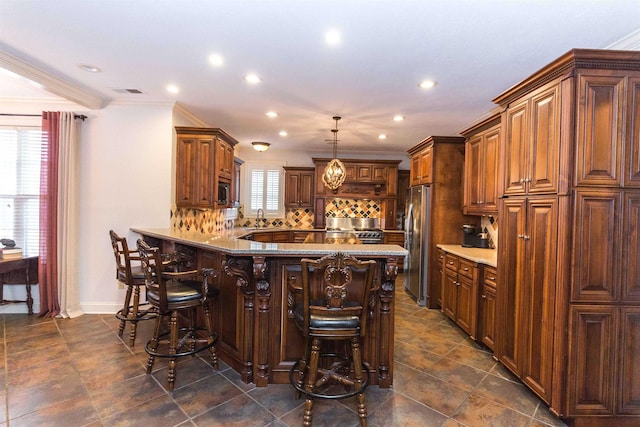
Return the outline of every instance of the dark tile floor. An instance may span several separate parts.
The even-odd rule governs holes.
[[[237,373],[221,362],[220,371],[215,371],[207,364],[206,355],[179,361],[175,392],[166,391],[166,362],[158,359],[153,375],[145,375],[146,354],[142,345],[150,335],[152,321],[141,323],[137,343],[132,349],[117,336],[118,323],[113,315],[85,315],[75,319],[45,319],[19,314],[4,314],[0,320],[2,336],[0,372],[4,384],[0,424],[16,426],[298,426],[302,424],[303,400],[295,400],[291,385],[274,385],[264,388],[242,383]],[[403,291],[398,290],[396,304],[394,389],[368,388],[366,394],[369,426],[563,426],[537,398],[439,312],[418,307]],[[358,422],[353,401],[318,401],[314,406],[314,426],[357,426]]]

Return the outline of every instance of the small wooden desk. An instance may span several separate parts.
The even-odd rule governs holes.
[[[38,256],[27,257],[11,259],[0,259],[0,305],[11,303],[27,303],[29,316],[33,314],[33,299],[31,295],[31,285],[38,283]],[[5,300],[3,293],[4,284],[25,284],[27,293],[26,301],[18,300]]]

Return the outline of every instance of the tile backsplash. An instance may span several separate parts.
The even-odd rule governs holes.
[[[325,215],[327,218],[336,217],[359,218],[379,218],[381,209],[378,201],[366,199],[341,199],[331,199],[327,201],[325,208]]]
[[[483,229],[486,228],[489,234],[490,239],[489,244],[491,248],[497,248],[498,238],[498,226],[497,217],[481,216],[481,225]]]

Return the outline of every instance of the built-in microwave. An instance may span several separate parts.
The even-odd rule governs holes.
[[[220,205],[224,206],[229,205],[230,201],[230,183],[220,182],[218,184],[218,198],[217,202],[219,206]]]

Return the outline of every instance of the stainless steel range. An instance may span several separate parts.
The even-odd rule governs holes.
[[[336,235],[343,234],[349,234],[356,235],[359,241],[364,244],[378,244],[383,243],[384,239],[383,231],[380,228],[378,218],[326,218],[326,227],[327,233],[331,233]]]

